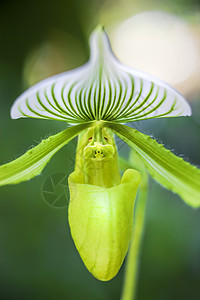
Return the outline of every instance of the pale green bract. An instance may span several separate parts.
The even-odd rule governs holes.
[[[72,234],[77,248],[86,266],[93,275],[101,280],[109,280],[117,274],[127,252],[131,238],[132,232],[134,203],[141,175],[135,170],[127,170],[121,180],[118,166],[117,151],[112,133],[116,134],[130,146],[136,152],[142,168],[142,179],[139,189],[139,198],[141,203],[137,205],[135,226],[139,226],[139,232],[135,227],[133,231],[136,241],[136,246],[130,246],[135,254],[130,256],[136,263],[139,250],[143,225],[148,181],[146,171],[156,180],[165,187],[176,193],[188,204],[193,207],[200,207],[200,170],[176,156],[152,139],[134,129],[120,124],[146,119],[182,116],[191,116],[190,106],[178,92],[162,81],[139,71],[126,67],[117,60],[111,50],[108,38],[102,27],[98,27],[90,37],[90,59],[84,66],[46,79],[27,90],[15,101],[11,109],[11,115],[13,119],[29,117],[36,118],[61,120],[71,124],[77,124],[43,141],[38,145],[17,159],[0,167],[0,185],[13,184],[28,180],[40,174],[43,169],[54,154],[74,137],[79,135],[79,141],[76,156],[75,171],[69,176],[69,184],[71,197],[69,207],[69,220]],[[86,225],[85,219],[89,220]]]

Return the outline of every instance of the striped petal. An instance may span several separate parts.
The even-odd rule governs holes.
[[[11,184],[17,184],[24,181],[27,181],[36,176],[39,175],[55,153],[64,146],[75,137],[82,131],[88,128],[91,124],[79,124],[81,125],[74,126],[67,129],[44,140],[39,144],[33,148],[29,150],[24,154],[18,158],[4,165],[0,166],[0,186]]]
[[[165,149],[163,145],[156,142],[157,141],[150,138],[150,137],[134,129],[127,126],[110,122],[105,122],[105,126],[109,128],[132,148],[135,150],[140,159],[143,163],[150,174],[154,179],[166,188],[176,193],[189,205],[193,207],[200,207],[200,169],[199,169],[173,154],[170,150]]]
[[[71,71],[66,72],[49,78],[37,84],[22,94],[14,103],[11,109],[11,117],[14,119],[23,117],[27,117],[62,120],[74,124],[83,123],[95,120],[103,120],[124,123],[153,118],[181,116],[186,116],[191,115],[191,110],[189,105],[183,97],[175,90],[167,84],[162,81],[144,73],[127,67],[122,64],[116,59],[111,50],[108,38],[102,27],[98,27],[91,36],[90,41],[90,45],[91,53],[89,61],[83,66]]]

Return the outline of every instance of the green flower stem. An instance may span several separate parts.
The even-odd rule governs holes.
[[[148,190],[148,175],[138,158],[136,158],[136,164],[129,163],[129,167],[133,167],[137,169],[141,172],[142,178],[139,190],[138,191],[137,202],[136,202],[133,233],[132,240],[130,246],[128,255],[127,260],[126,270],[124,283],[121,300],[131,300],[135,299],[137,286],[138,271],[139,263],[139,258],[143,235],[144,231],[145,219],[145,213],[147,200]],[[127,167],[127,163],[121,158],[119,164],[123,167]]]

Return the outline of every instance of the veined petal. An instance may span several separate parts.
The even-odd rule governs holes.
[[[200,207],[200,169],[199,169],[173,154],[170,150],[165,149],[162,144],[159,144],[148,136],[139,132],[135,129],[119,124],[109,122],[105,122],[105,126],[109,128],[122,139],[131,147],[135,150],[145,165],[148,171],[154,179],[168,189],[178,194],[185,202],[191,206],[196,207]]]
[[[81,125],[74,126],[63,131],[55,135],[51,136],[47,139],[42,141],[39,145],[29,150],[24,154],[22,156],[11,162],[0,166],[0,186],[11,184],[16,184],[21,182],[26,181],[40,174],[46,165],[55,153],[66,144],[75,137],[83,130],[90,126],[87,124],[79,124]]]
[[[90,60],[82,67],[49,78],[37,84],[22,94],[14,103],[11,110],[11,118],[27,117],[62,120],[71,123],[84,123],[93,120],[102,120],[119,122],[124,123],[145,119],[166,117],[183,116],[191,115],[191,110],[189,105],[183,97],[175,90],[167,84],[162,81],[144,73],[127,67],[122,64],[116,59],[111,50],[108,38],[102,27],[98,27],[91,36],[90,41]]]

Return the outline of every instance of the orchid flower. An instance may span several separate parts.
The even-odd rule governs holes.
[[[137,261],[143,229],[148,180],[147,172],[164,187],[179,195],[187,204],[193,207],[200,207],[200,170],[177,156],[150,137],[134,129],[122,124],[146,119],[187,116],[191,116],[191,108],[181,94],[164,82],[152,76],[125,66],[118,61],[112,52],[108,38],[103,28],[99,26],[92,34],[90,40],[90,59],[84,66],[75,69],[46,79],[30,88],[17,98],[11,109],[11,118],[33,118],[59,120],[67,123],[70,127],[59,133],[49,137],[17,159],[0,167],[0,185],[15,184],[28,180],[40,174],[53,155],[61,148],[78,135],[78,144],[76,154],[75,170],[69,177],[70,201],[68,210],[71,233],[75,244],[84,263],[90,272],[97,278],[104,281],[112,279],[118,272],[123,262],[129,247],[129,254],[123,299],[131,299],[136,275]],[[129,161],[119,160],[114,135],[116,135],[130,146],[134,152]],[[119,165],[126,170],[121,178]],[[134,203],[138,191],[137,204]]]

